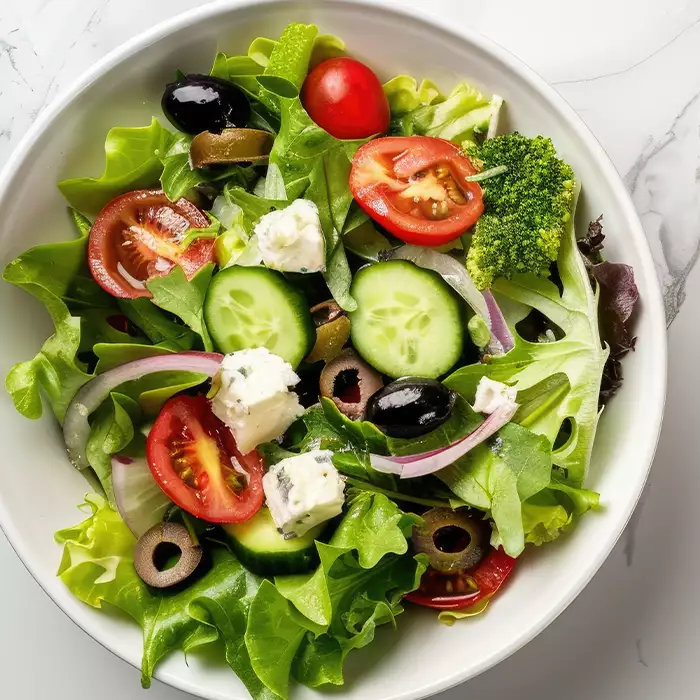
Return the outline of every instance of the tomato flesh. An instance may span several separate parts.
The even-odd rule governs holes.
[[[239,451],[232,433],[224,423],[214,415],[206,397],[181,395],[170,399],[163,407],[148,436],[146,453],[150,470],[160,487],[173,502],[194,516],[210,522],[223,523],[242,522],[253,516],[262,505],[264,498],[262,483],[264,468],[263,460],[255,450],[243,456]]]
[[[178,264],[189,279],[204,265],[214,261],[214,238],[202,238],[195,240],[185,250],[179,245],[190,228],[207,228],[210,224],[209,219],[200,209],[186,199],[170,202],[161,190],[139,190],[122,195],[109,202],[100,212],[91,228],[88,247],[88,260],[91,273],[100,286],[113,296],[124,298],[152,297],[144,283],[153,278],[167,274]]]
[[[446,574],[430,569],[423,575],[419,589],[404,596],[407,601],[423,606],[443,610],[449,610],[469,608],[491,597],[498,592],[513,571],[516,560],[506,554],[500,548],[491,550],[480,564],[474,570],[452,574]]]
[[[442,245],[462,235],[476,223],[484,209],[481,185],[466,179],[477,172],[471,162],[456,145],[446,140],[423,136],[379,138],[366,144],[359,149],[354,157],[350,177],[350,187],[354,197],[367,214],[395,236],[408,243],[427,246]]]
[[[326,131],[338,139],[360,139],[387,132],[390,122],[390,110],[388,100],[384,92],[380,81],[370,68],[357,60],[347,57],[336,57],[322,62],[311,71],[304,83],[301,96],[303,105],[313,120]]]

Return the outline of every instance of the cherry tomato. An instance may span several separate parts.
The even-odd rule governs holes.
[[[474,570],[453,574],[444,574],[430,568],[422,577],[420,587],[416,590],[406,595],[405,599],[416,604],[441,610],[464,609],[493,596],[501,587],[513,570],[516,560],[505,554],[501,548],[491,550],[479,565]]]
[[[264,470],[263,460],[255,450],[243,456],[239,451],[232,433],[224,423],[213,414],[208,400],[203,396],[180,395],[170,399],[163,407],[148,436],[146,449],[147,459],[151,472],[160,487],[173,502],[194,516],[210,522],[222,523],[241,522],[247,520],[259,510],[264,500],[262,481]]]
[[[408,243],[427,246],[442,245],[462,235],[474,224],[483,212],[482,190],[478,183],[466,180],[476,172],[470,161],[455,144],[445,140],[426,136],[380,138],[369,142],[358,149],[353,161],[349,183],[354,197],[367,214],[395,236]]]
[[[338,57],[324,61],[314,68],[307,77],[302,89],[302,102],[311,117],[319,126],[338,139],[360,139],[388,131],[390,120],[390,110],[388,101],[378,78],[365,64],[348,57]]]
[[[190,228],[207,228],[211,222],[200,209],[186,199],[170,202],[161,190],[138,190],[121,195],[107,204],[98,215],[90,231],[88,250],[88,262],[93,277],[103,289],[117,298],[152,297],[144,283],[151,278],[168,274],[177,263],[190,279],[202,266],[214,261],[214,238],[202,238],[195,240],[185,250],[178,244]]]

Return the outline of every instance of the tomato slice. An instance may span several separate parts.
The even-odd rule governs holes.
[[[419,605],[444,610],[468,608],[494,595],[501,587],[513,571],[516,560],[506,554],[500,548],[491,550],[479,565],[474,570],[452,574],[443,574],[431,568],[422,576],[420,588],[404,596],[406,600]]]
[[[378,138],[359,148],[353,160],[349,183],[354,197],[367,214],[395,236],[408,243],[429,246],[442,245],[460,236],[473,226],[484,210],[481,186],[466,179],[477,172],[471,162],[456,145],[446,140],[423,136]]]
[[[147,459],[151,472],[161,488],[175,504],[194,516],[210,522],[222,523],[243,522],[251,517],[261,508],[264,498],[262,479],[265,470],[263,460],[255,450],[245,455],[240,453],[230,430],[212,411],[208,400],[203,396],[180,395],[170,399],[163,407],[148,436],[146,449]]]
[[[207,228],[210,224],[209,219],[196,205],[183,198],[175,202],[169,201],[163,192],[158,190],[138,190],[121,195],[110,202],[101,210],[91,228],[88,247],[88,260],[92,276],[105,291],[118,298],[152,297],[144,283],[151,278],[168,274],[177,263],[189,279],[203,266],[214,261],[215,238],[201,238],[194,241],[184,250],[179,244],[190,228]]]

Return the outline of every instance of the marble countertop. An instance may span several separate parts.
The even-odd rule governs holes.
[[[389,4],[421,7],[477,29],[525,60],[553,84],[580,114],[609,153],[628,186],[641,217],[655,257],[666,300],[670,339],[669,397],[665,423],[653,471],[642,502],[623,537],[599,573],[569,609],[539,637],[500,666],[441,696],[441,700],[469,698],[560,700],[657,700],[662,697],[689,700],[698,698],[700,631],[700,606],[696,603],[700,563],[695,540],[700,476],[696,456],[700,443],[700,432],[691,428],[700,370],[694,347],[700,338],[695,316],[700,309],[700,273],[694,271],[700,244],[700,0],[590,0],[581,4],[556,0],[501,0],[496,3],[468,3],[463,0],[382,0]],[[31,0],[15,3],[6,0],[0,12],[0,164],[4,161],[40,111],[92,63],[142,29],[201,3],[197,0]],[[74,700],[120,700],[138,693],[139,673],[92,641],[43,594],[0,533],[0,598],[3,602],[3,619],[0,625],[1,695],[16,700],[69,696]],[[191,697],[156,683],[150,692],[149,700]]]

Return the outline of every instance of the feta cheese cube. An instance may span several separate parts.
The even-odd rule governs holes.
[[[227,354],[224,358],[217,376],[218,390],[211,402],[213,413],[231,429],[240,451],[245,455],[261,443],[280,437],[294,421],[305,412],[296,393],[290,392],[288,387],[296,385],[300,380],[289,363],[265,348],[254,348]]]
[[[255,227],[259,251],[266,266],[274,270],[293,272],[316,272],[325,270],[325,240],[317,207],[312,201],[298,199],[283,210],[271,212],[263,216]]]
[[[477,387],[473,410],[479,413],[491,414],[504,404],[514,402],[517,394],[517,388],[509,386],[501,382],[495,381],[487,377],[482,377]]]
[[[344,500],[344,481],[332,463],[332,452],[325,450],[314,450],[309,452],[285,459],[271,467],[263,479],[263,488],[272,517],[278,528],[287,538],[303,535],[315,526],[332,518],[341,513]]]

